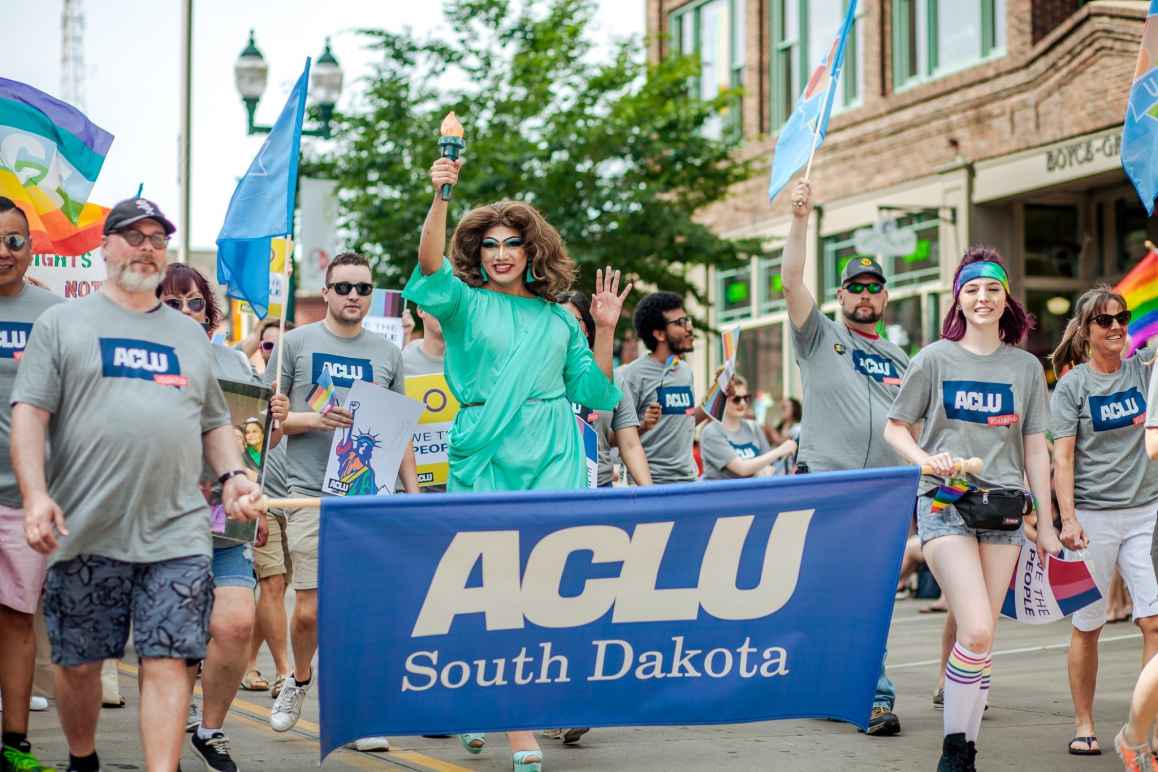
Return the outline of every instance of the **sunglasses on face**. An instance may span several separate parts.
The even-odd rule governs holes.
[[[14,252],[20,251],[28,242],[28,238],[20,234],[8,234],[0,237],[0,241],[9,251]]]
[[[730,398],[731,404],[740,405],[750,403],[751,399],[751,395],[735,395]]]
[[[687,329],[691,329],[693,325],[691,319],[685,315],[676,319],[670,320],[666,320],[666,325],[678,325]]]
[[[884,285],[876,282],[866,283],[853,282],[845,285],[845,290],[851,294],[858,295],[867,290],[869,294],[874,295],[878,294],[884,289]]]
[[[164,299],[163,303],[178,311],[182,311],[185,307],[192,313],[199,313],[205,310],[206,306],[206,301],[202,298],[198,297],[186,298],[171,297]]]
[[[169,241],[169,237],[160,233],[156,233],[149,235],[135,229],[128,229],[115,232],[130,245],[134,247],[139,247],[147,240],[156,249],[160,250],[165,248]]]
[[[336,282],[328,285],[329,288],[334,290],[339,296],[346,296],[350,294],[352,290],[356,290],[359,296],[366,297],[372,294],[374,287],[372,283],[364,282],[353,283],[351,282]]]
[[[1091,320],[1103,329],[1110,329],[1115,321],[1122,327],[1126,327],[1132,317],[1132,311],[1126,310],[1114,315],[1105,313],[1096,315]]]
[[[501,245],[511,249],[523,247],[524,240],[519,236],[505,238],[501,243]],[[500,246],[500,242],[496,239],[488,237],[481,240],[481,247],[489,249],[498,249]]]

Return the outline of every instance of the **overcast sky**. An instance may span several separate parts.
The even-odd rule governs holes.
[[[346,75],[341,107],[359,90],[358,80],[369,74],[372,55],[353,30],[366,27],[429,32],[443,21],[438,0],[339,0],[323,3],[312,0],[194,0],[192,174],[192,247],[210,247],[214,242],[238,177],[245,171],[263,139],[245,136],[245,111],[233,84],[232,69],[252,27],[270,70],[269,86],[258,110],[258,122],[269,124],[275,119],[307,56],[318,57],[327,35]],[[85,111],[89,118],[116,136],[90,200],[107,205],[134,194],[139,184],[175,221],[178,217],[178,156],[180,45],[180,0],[89,0],[85,1]],[[55,96],[61,96],[61,0],[5,0],[4,29],[8,45],[0,47],[0,75],[35,86]],[[644,0],[599,0],[598,39],[643,34]]]

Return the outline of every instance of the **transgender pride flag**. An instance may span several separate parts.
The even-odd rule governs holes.
[[[1133,183],[1148,214],[1153,215],[1155,198],[1158,194],[1158,0],[1151,0],[1125,117],[1121,150],[1121,161],[1125,171]]]
[[[1002,607],[1002,615],[1027,624],[1045,624],[1059,620],[1101,599],[1101,595],[1090,573],[1088,564],[1083,560],[1066,560],[1047,555],[1047,561],[1043,569],[1036,546],[1027,542],[1023,546]]]

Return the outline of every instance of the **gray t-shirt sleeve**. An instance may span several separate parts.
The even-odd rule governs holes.
[[[1028,387],[1028,397],[1024,416],[1023,435],[1045,433],[1049,427],[1050,419],[1048,394],[1045,380],[1044,371],[1041,366],[1031,367],[1031,375]]]
[[[812,309],[803,326],[798,330],[790,320],[789,324],[797,354],[801,358],[808,358],[814,353],[821,340],[826,319],[814,302]]]
[[[1078,376],[1076,371],[1072,371],[1064,376],[1056,385],[1050,401],[1050,421],[1051,433],[1055,439],[1077,436],[1079,427],[1079,416],[1082,396],[1080,388],[1076,388]]]
[[[888,414],[888,418],[909,424],[913,424],[925,418],[929,412],[932,390],[932,375],[929,370],[929,361],[919,353],[910,364],[906,372],[900,389]]]
[[[405,396],[405,368],[402,355],[401,350],[391,344],[391,351],[387,368],[389,371],[388,381],[383,385],[390,390]]]
[[[700,440],[701,455],[705,465],[720,470],[725,469],[728,463],[737,458],[737,454],[719,424],[713,421],[703,430]]]
[[[1158,368],[1151,368],[1147,398],[1147,405],[1151,406],[1148,411],[1146,423],[1146,427],[1158,427],[1158,408],[1152,407],[1158,405]]]
[[[612,414],[610,429],[616,431],[627,428],[637,427],[641,424],[634,404],[633,397],[622,384],[620,379],[615,379],[623,392],[623,395]]]
[[[29,337],[29,341],[21,359],[11,398],[11,404],[25,403],[54,414],[59,411],[64,379],[62,358],[60,354],[59,327],[60,314],[49,310],[35,322]]]

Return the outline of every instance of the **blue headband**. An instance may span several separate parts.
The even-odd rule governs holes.
[[[961,269],[954,286],[954,298],[958,295],[961,289],[967,282],[978,279],[991,279],[999,281],[1007,294],[1011,294],[1007,273],[1002,265],[988,261],[978,261],[965,266]]]

